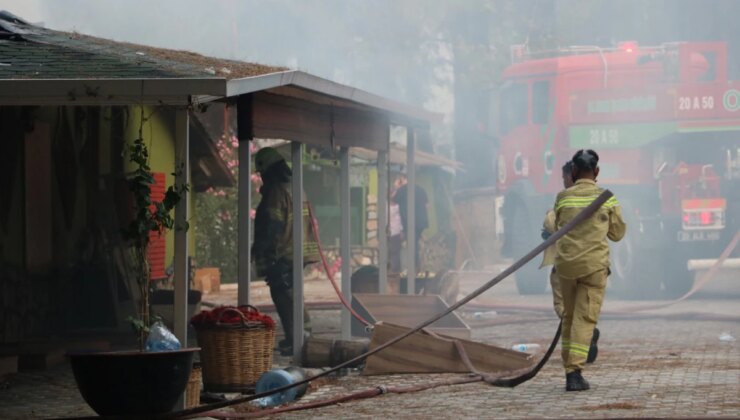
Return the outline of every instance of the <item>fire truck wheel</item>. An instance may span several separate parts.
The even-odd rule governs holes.
[[[612,244],[611,257],[611,274],[609,282],[611,287],[619,297],[630,299],[651,299],[659,296],[662,277],[660,267],[660,259],[650,259],[651,252],[640,248],[640,233],[628,233],[621,241]]]
[[[529,212],[526,206],[519,200],[509,215],[510,220],[506,223],[505,229],[509,229],[511,243],[510,244],[511,254],[515,259],[521,257],[531,249],[537,245],[537,241],[540,237],[533,224],[529,216]],[[520,294],[524,295],[545,293],[547,289],[549,270],[538,270],[539,261],[534,259],[521,268],[515,273],[515,277],[518,290]]]

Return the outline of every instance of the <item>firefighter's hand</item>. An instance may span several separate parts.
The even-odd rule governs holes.
[[[265,277],[268,282],[272,280],[279,279],[282,275],[283,270],[281,266],[276,262],[275,263],[269,264],[265,270]]]
[[[553,234],[544,229],[542,229],[541,234],[541,236],[543,240],[546,240]]]
[[[289,262],[281,259],[276,262],[268,266],[266,270],[266,281],[270,284],[282,284],[286,287],[291,286],[292,272],[292,264]]]

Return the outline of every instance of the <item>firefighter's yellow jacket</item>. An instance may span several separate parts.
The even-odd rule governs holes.
[[[609,246],[607,240],[618,241],[622,239],[626,231],[626,225],[623,219],[619,203],[615,197],[611,197],[589,218],[578,225],[556,242],[555,266],[559,277],[573,279],[583,277],[600,270],[609,268]],[[556,229],[561,228],[598,197],[603,191],[593,180],[580,179],[571,187],[559,193],[554,206]]]
[[[555,264],[556,245],[554,244],[545,249],[542,262],[539,268],[541,268]],[[546,214],[545,219],[543,223],[543,229],[550,234],[552,234],[556,231],[555,220],[555,213],[551,208]]]

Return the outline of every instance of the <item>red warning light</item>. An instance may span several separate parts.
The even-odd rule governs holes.
[[[704,211],[700,213],[700,221],[702,225],[708,225],[712,223],[712,213],[708,211]]]
[[[636,41],[623,41],[625,42],[620,42],[618,45],[618,49],[628,53],[631,53],[637,50],[638,45]]]

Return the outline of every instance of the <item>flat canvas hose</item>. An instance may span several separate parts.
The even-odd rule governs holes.
[[[635,315],[636,312],[656,310],[668,307],[685,300],[697,293],[711,281],[713,280],[722,268],[723,263],[730,257],[737,247],[740,242],[740,231],[737,231],[734,236],[722,252],[718,259],[714,261],[710,268],[698,278],[692,288],[682,296],[676,299],[658,303],[629,305],[623,308],[616,310],[602,310],[601,315]],[[484,303],[480,304],[473,304],[473,310],[505,310],[509,309],[537,311],[544,310],[551,310],[552,306],[530,305],[525,305],[487,304]],[[498,322],[483,322],[474,324],[477,328],[489,325],[496,325]]]
[[[444,311],[432,317],[406,332],[363,354],[304,380],[265,392],[210,404],[163,415],[159,418],[182,418],[216,409],[251,401],[284,391],[288,389],[308,383],[313,380],[326,376],[341,369],[351,366],[418,332],[466,304],[503,280],[523,266],[570,231],[581,222],[588,218],[608,200],[614,195],[608,190],[604,190],[594,201],[585,208],[573,219],[508,268],[492,279]],[[537,371],[533,373],[526,373],[509,380],[510,382],[501,382],[499,386],[515,386],[529,379],[535,375]],[[557,336],[548,350],[548,358],[557,342]],[[518,378],[521,382],[514,381]]]

